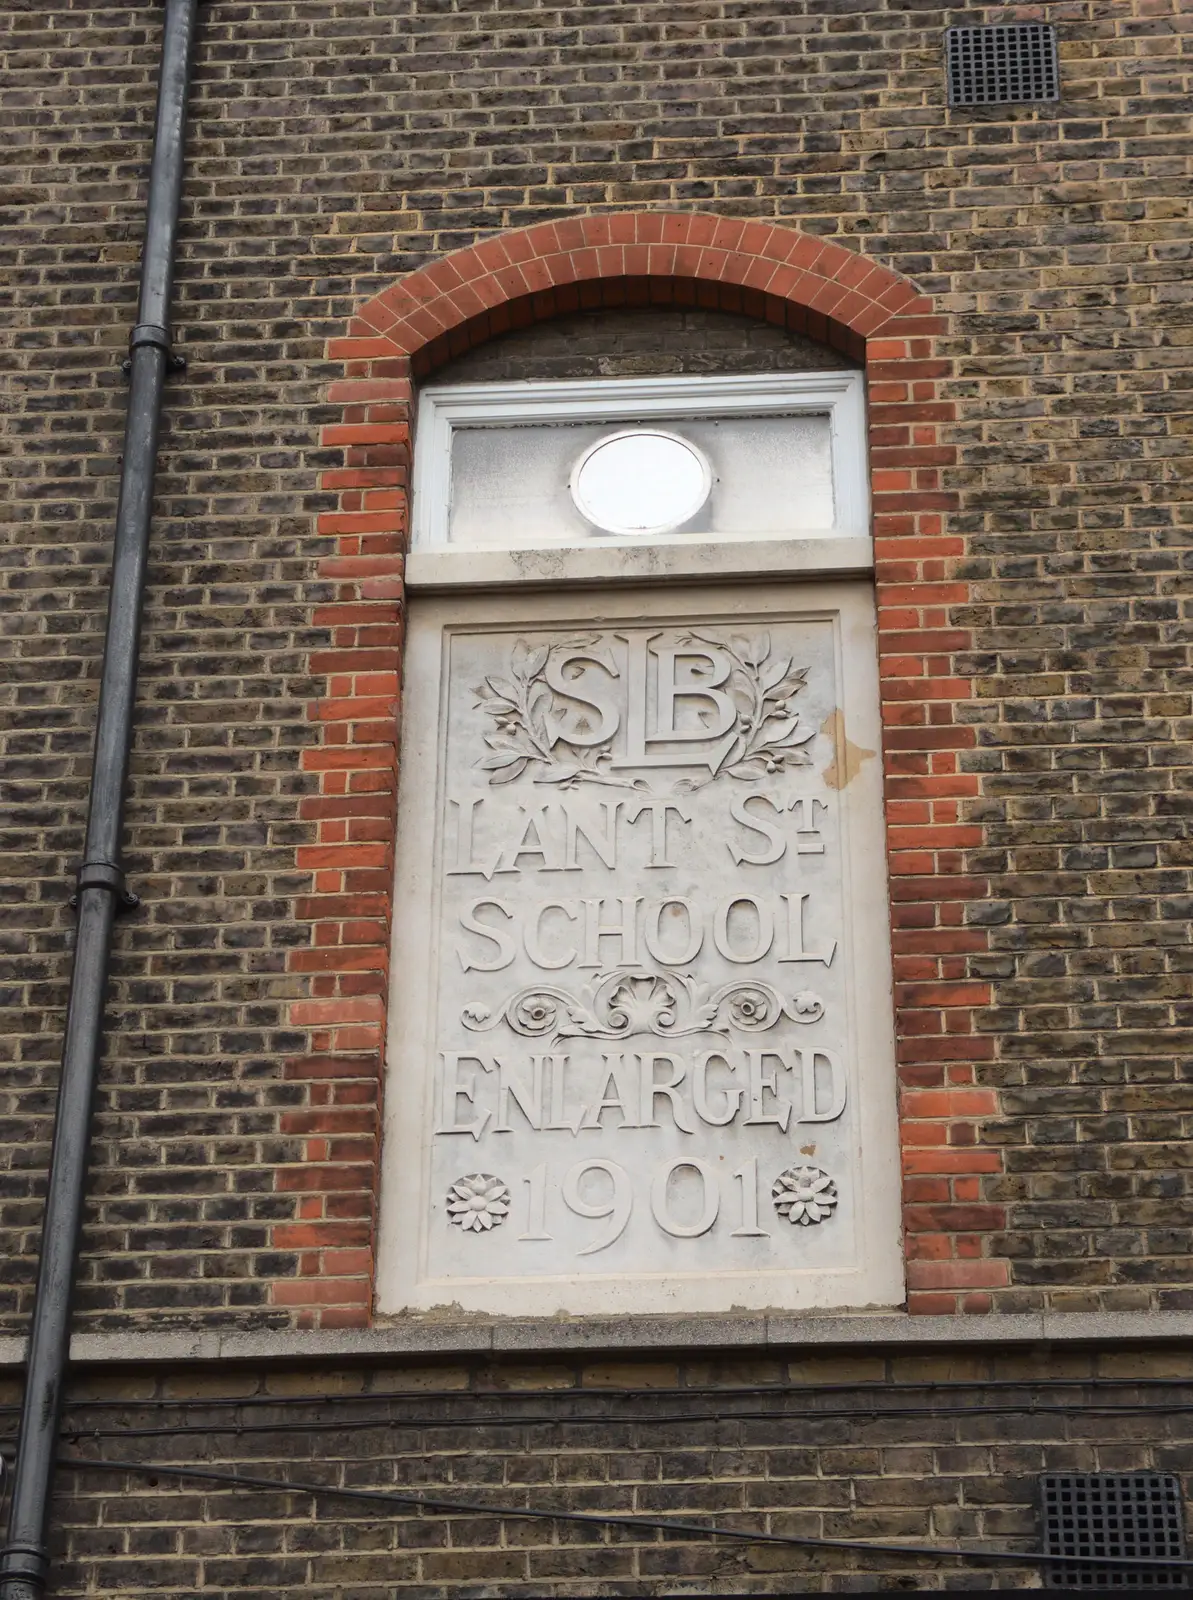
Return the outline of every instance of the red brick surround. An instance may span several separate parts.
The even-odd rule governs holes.
[[[989,984],[967,980],[968,958],[988,947],[984,930],[965,925],[965,903],[990,894],[986,880],[963,872],[963,854],[982,842],[980,827],[962,822],[959,804],[979,790],[977,777],[958,771],[958,752],[975,744],[975,729],[956,713],[971,691],[954,658],[973,647],[963,616],[969,585],[957,575],[965,540],[944,525],[955,499],[940,482],[956,451],[940,437],[955,410],[940,388],[953,369],[939,349],[948,322],[908,280],[853,251],[782,227],[695,214],[622,213],[576,218],[500,235],[409,275],[368,302],[327,352],[345,368],[329,395],[345,409],[321,441],[343,455],[322,481],[340,500],[318,523],[330,543],[320,574],[337,592],[315,615],[334,640],[310,665],[327,678],[327,695],[310,708],[322,735],[304,762],[320,779],[305,815],[318,821],[318,844],[298,853],[314,884],[302,912],[314,925],[313,946],[291,957],[309,987],[290,1007],[290,1021],[309,1031],[310,1053],[290,1062],[290,1076],[309,1080],[311,1110],[293,1114],[289,1131],[305,1138],[303,1224],[277,1229],[279,1246],[304,1248],[303,1277],[275,1285],[275,1297],[324,1327],[368,1320],[395,811],[396,722],[412,383],[443,361],[509,328],[588,307],[643,304],[693,305],[751,314],[817,337],[864,359],[869,387],[872,490],[875,532],[910,1308],[919,1312],[986,1311],[991,1289],[1008,1283],[1007,1261],[987,1254],[985,1237],[1004,1226],[1003,1206],[980,1203],[981,1175],[1002,1171],[1001,1151],[978,1146],[978,1122],[996,1110],[994,1091],[975,1086],[975,1064],[992,1056],[991,1040],[975,1031],[974,1012],[991,1003]]]

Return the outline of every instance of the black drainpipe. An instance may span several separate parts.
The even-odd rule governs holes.
[[[198,0],[165,0],[165,19],[137,319],[130,341],[130,384],[95,747],[83,863],[77,879],[77,938],[68,1005],[39,1268],[6,1545],[0,1555],[0,1600],[42,1600],[48,1575],[47,1539],[51,1490],[69,1348],[71,1303],[86,1176],[94,1090],[102,1043],[104,1002],[113,922],[118,911],[138,903],[126,888],[121,863],[123,807],[134,711],[141,617],[163,389],[171,360],[168,325],[183,169],[186,107]]]

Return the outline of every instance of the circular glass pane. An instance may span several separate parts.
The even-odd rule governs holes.
[[[680,436],[657,430],[633,429],[607,436],[588,449],[577,462],[572,474],[571,493],[577,508],[587,521],[608,533],[626,535],[656,534],[674,530],[690,520],[703,507],[711,488],[711,472],[703,454]]]

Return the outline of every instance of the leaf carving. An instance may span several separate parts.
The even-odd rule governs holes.
[[[567,784],[572,782],[583,774],[584,769],[577,765],[558,765],[536,774],[535,782],[539,784]]]
[[[510,782],[517,778],[525,769],[528,763],[528,758],[523,757],[515,765],[507,766],[503,770],[491,773],[490,778],[490,784],[502,784]]]
[[[769,691],[779,684],[786,676],[791,663],[791,657],[784,657],[768,666],[761,674],[760,679],[764,691]]]

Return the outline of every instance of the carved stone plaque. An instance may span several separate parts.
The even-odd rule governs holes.
[[[889,964],[872,600],[866,584],[816,587],[491,597],[415,602],[407,651],[379,1302],[383,1310],[451,1305],[509,1315],[885,1304],[901,1298]]]

